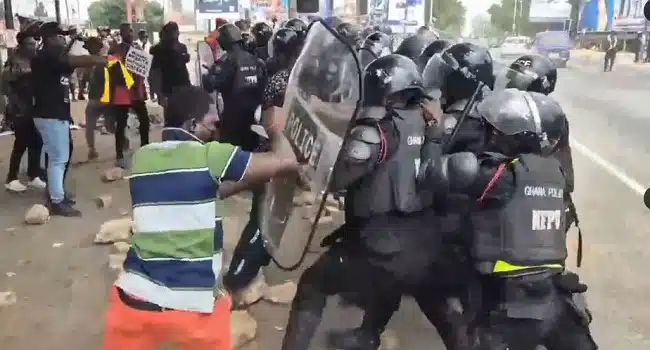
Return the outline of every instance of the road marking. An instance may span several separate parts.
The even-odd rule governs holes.
[[[570,141],[572,148],[577,150],[616,178],[633,191],[640,196],[644,195],[646,188],[637,181],[625,173],[616,166],[603,158],[595,152],[573,138],[571,138]]]

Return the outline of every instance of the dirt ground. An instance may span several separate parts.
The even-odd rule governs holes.
[[[43,350],[100,349],[103,329],[103,315],[110,286],[117,275],[107,265],[110,247],[94,245],[92,241],[99,227],[104,221],[129,215],[130,205],[127,182],[102,183],[99,175],[114,165],[114,135],[97,135],[98,161],[86,162],[87,150],[83,129],[73,132],[74,145],[73,162],[67,186],[76,196],[77,206],[83,213],[82,218],[68,218],[54,217],[46,224],[39,226],[28,226],[23,223],[25,212],[34,204],[43,204],[44,192],[32,189],[19,195],[0,190],[0,292],[13,291],[18,301],[13,305],[0,308],[0,349]],[[263,349],[268,350],[279,349],[287,314],[287,306],[260,303],[251,309],[258,322],[258,338],[243,349],[254,350]],[[240,198],[225,201],[222,206],[231,228],[227,240],[232,247],[236,242],[236,238],[247,219],[249,201]],[[13,137],[0,137],[0,176],[6,176]],[[278,283],[296,276],[300,273],[286,274],[270,268],[269,283]],[[98,195],[112,195],[112,206],[99,210],[94,201]],[[75,121],[80,122],[83,118],[84,102],[74,102],[73,109]],[[160,125],[151,129],[152,141],[160,138]],[[159,114],[159,108],[150,105],[150,112]],[[131,145],[138,146],[138,138],[132,138]]]

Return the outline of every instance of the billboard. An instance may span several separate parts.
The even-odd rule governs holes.
[[[568,0],[531,0],[530,5],[529,18],[529,22],[537,23],[560,22],[566,21],[570,18],[571,10],[571,5]]]
[[[192,31],[196,29],[195,0],[163,0],[164,18],[165,23],[172,21],[177,23],[181,32],[188,31]]]
[[[643,12],[643,8],[647,0],[618,0],[613,2],[613,22],[612,29],[619,31],[641,31],[645,30],[646,20]]]
[[[199,13],[209,13],[213,14],[238,12],[238,0],[196,0],[196,8]]]
[[[579,28],[582,31],[597,31],[601,32],[606,31],[611,31],[614,23],[614,9],[616,4],[616,0],[587,0],[584,5],[581,16],[581,22]]]

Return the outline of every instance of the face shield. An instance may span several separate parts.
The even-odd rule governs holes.
[[[435,54],[428,61],[422,73],[423,80],[425,91],[428,95],[435,99],[440,99],[442,90],[445,86],[448,78],[451,74],[459,68],[457,62],[447,55],[439,54]]]
[[[495,83],[493,91],[500,91],[506,89],[515,89],[523,91],[539,91],[543,87],[544,83],[549,84],[546,79],[541,79],[535,72],[528,70],[523,72],[506,67],[500,72],[495,75]]]

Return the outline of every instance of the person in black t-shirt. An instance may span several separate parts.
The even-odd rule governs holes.
[[[106,59],[98,56],[72,56],[68,54],[70,45],[66,46],[63,33],[56,22],[42,24],[38,34],[42,37],[43,47],[32,60],[31,67],[34,78],[34,123],[43,140],[44,150],[47,154],[48,204],[51,215],[72,216],[80,216],[81,212],[74,208],[75,202],[66,197],[64,189],[64,179],[69,163],[72,146],[69,127],[72,121],[70,106],[70,96],[69,92],[70,76],[76,67],[87,67],[96,64],[106,64]]]
[[[153,75],[158,75],[160,86],[160,91],[163,95],[162,104],[165,109],[165,97],[170,95],[174,91],[176,87],[191,85],[188,70],[186,65],[189,61],[190,57],[186,46],[178,41],[179,35],[179,30],[178,25],[174,22],[169,22],[164,26],[160,32],[160,42],[152,47],[149,52],[153,57],[151,69]],[[164,126],[169,126],[166,121]]]

